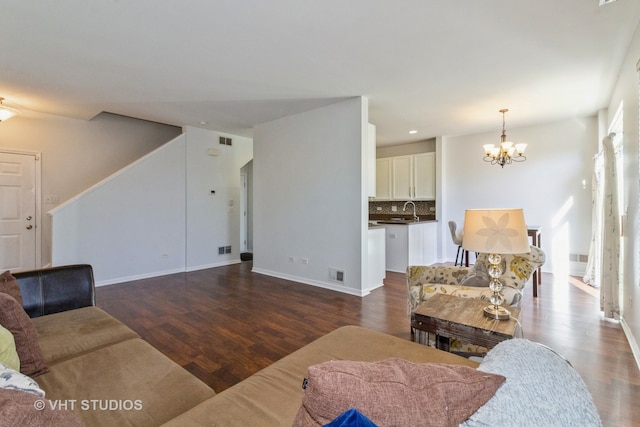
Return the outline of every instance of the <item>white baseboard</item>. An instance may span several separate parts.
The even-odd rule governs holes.
[[[132,281],[139,280],[167,275],[171,274],[180,273],[186,271],[182,268],[178,269],[174,269],[154,272],[146,273],[138,275],[126,276],[110,279],[97,281],[95,285],[97,287],[110,285]]]
[[[224,266],[236,264],[241,263],[241,259],[234,259],[230,260],[214,263],[202,265],[194,266],[187,267],[185,271],[188,272],[196,271],[206,269]]]
[[[333,283],[317,281],[302,277],[290,275],[269,270],[253,267],[252,272],[287,280],[331,290],[362,297],[369,294],[369,290],[364,290],[360,291]]]
[[[185,268],[179,268],[161,271],[150,272],[138,275],[126,276],[110,279],[97,281],[95,285],[96,287],[122,283],[132,281],[156,277],[185,272],[189,272],[218,267],[240,263],[242,261],[238,259],[234,259],[221,262],[203,265],[193,266]]]
[[[582,277],[585,275],[586,270],[586,266],[587,264],[583,262],[569,262],[569,274],[573,276]]]
[[[640,348],[628,325],[623,317],[621,317],[620,322],[621,326],[629,343],[637,365],[640,370]]]

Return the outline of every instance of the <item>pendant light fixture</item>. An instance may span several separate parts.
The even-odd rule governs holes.
[[[509,111],[508,109],[502,109],[498,111],[503,114],[503,124],[500,145],[488,144],[483,145],[485,152],[484,161],[489,162],[493,165],[497,164],[502,167],[506,164],[510,164],[513,162],[521,162],[527,159],[524,154],[527,144],[523,143],[514,144],[513,142],[507,141],[505,126],[505,113]]]

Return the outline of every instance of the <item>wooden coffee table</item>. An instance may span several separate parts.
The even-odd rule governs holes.
[[[483,308],[490,304],[486,301],[476,300],[468,298],[458,297],[442,294],[436,294],[431,298],[419,305],[413,313],[412,327],[418,330],[434,334],[437,338],[436,342],[439,349],[449,351],[449,338],[454,338],[464,342],[490,348],[505,340],[513,338],[516,334],[520,312],[520,307],[509,307],[512,317],[508,320],[494,320],[483,315]]]

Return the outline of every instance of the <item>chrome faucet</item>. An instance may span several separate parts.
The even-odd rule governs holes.
[[[416,213],[416,206],[414,202],[412,201],[406,201],[403,207],[403,212],[405,211],[408,204],[414,205],[413,206],[413,218],[416,222],[419,219]]]

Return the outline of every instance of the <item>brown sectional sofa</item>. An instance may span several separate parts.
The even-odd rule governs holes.
[[[439,362],[478,366],[475,362],[391,336],[357,327],[343,327],[304,347],[236,385],[219,394],[140,338],[134,331],[96,306],[91,266],[74,265],[13,274],[18,280],[24,301],[23,305],[38,330],[39,342],[50,371],[35,378],[50,400],[64,403],[88,426],[140,426],[231,425],[290,426],[301,404],[303,393],[301,383],[310,365],[334,359],[373,361],[393,357],[401,357],[418,362]],[[108,405],[120,405],[121,409],[111,409]]]
[[[332,360],[376,361],[392,358],[399,358],[419,363],[433,362],[478,367],[477,363],[455,355],[385,334],[354,326],[340,328],[307,345],[232,387],[217,394],[212,389],[151,346],[125,325],[94,305],[95,301],[91,266],[77,265],[15,274],[25,301],[23,305],[30,315],[39,335],[38,340],[50,371],[35,378],[50,401],[65,403],[86,426],[291,426],[302,403],[304,394],[302,383],[309,366]],[[583,400],[592,410],[593,404],[588,394]],[[562,372],[570,369],[563,361],[560,365]],[[584,423],[580,425],[599,425],[596,411],[594,424]],[[524,360],[523,366],[532,365],[531,360]],[[505,402],[509,409],[514,402]],[[54,292],[56,287],[61,287],[60,292]],[[545,398],[539,394],[534,399]],[[565,412],[566,405],[559,410]]]
[[[201,402],[215,395],[212,389],[151,346],[125,325],[94,305],[95,299],[92,271],[90,265],[75,265],[13,274],[18,281],[23,298],[23,306],[32,319],[38,333],[40,346],[49,372],[34,378],[46,393],[46,398],[57,402],[76,413],[86,426],[143,426],[159,425],[181,414]]]

